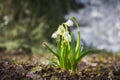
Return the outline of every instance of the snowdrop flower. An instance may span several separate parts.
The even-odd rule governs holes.
[[[60,30],[58,29],[57,31],[52,34],[52,38],[56,38],[60,35],[62,34]]]
[[[62,35],[61,29],[60,31],[59,28],[56,32],[57,35]]]
[[[65,22],[66,25],[70,27],[74,25],[74,22],[71,20],[67,20],[69,21]]]
[[[54,33],[53,33],[51,37],[53,38],[57,38],[57,36],[58,36],[56,32]]]
[[[64,32],[63,35],[64,38],[66,42],[70,42],[71,41],[71,37],[68,32]]]
[[[63,33],[65,30],[64,26],[59,26],[58,30],[59,30]]]
[[[52,34],[52,38],[56,38],[60,35],[62,35],[64,31],[64,27],[63,26],[59,26],[58,30]]]
[[[52,34],[52,38],[57,38],[60,34],[62,36],[65,30],[66,29],[62,26],[59,26],[58,30]]]

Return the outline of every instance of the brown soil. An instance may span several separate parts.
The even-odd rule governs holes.
[[[82,60],[78,66],[78,68],[77,72],[74,73],[70,71],[67,71],[55,66],[52,64],[47,64],[48,60],[52,59],[51,55],[49,54],[43,54],[45,55],[37,54],[27,54],[23,52],[15,52],[9,53],[1,52],[0,55],[0,80],[120,80],[120,59],[119,57],[115,55],[111,55],[107,54],[106,55],[100,54],[93,54],[86,57]],[[45,64],[40,64],[42,63],[47,63]]]

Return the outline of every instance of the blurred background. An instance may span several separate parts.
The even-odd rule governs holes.
[[[80,30],[81,28],[81,39],[84,45],[88,47],[91,47],[96,50],[101,50],[109,52],[119,52],[120,50],[120,0],[77,0],[77,3],[81,3],[85,6],[83,8],[78,10],[77,12],[73,11],[69,12],[68,15],[65,16],[66,20],[69,16],[75,16],[78,20],[81,27]],[[77,31],[75,28],[74,31],[73,31],[77,39],[76,33]]]
[[[51,34],[57,29],[58,25],[65,21],[71,16],[75,16],[78,20],[81,27],[81,40],[83,45],[87,47],[93,47],[97,50],[103,50],[116,52],[119,51],[120,47],[120,19],[120,1],[118,0],[0,0],[0,51],[5,50],[10,51],[22,48],[23,49],[33,53],[39,53],[45,50],[43,47],[42,43],[46,41],[50,43],[51,44],[53,43],[53,39],[51,39]],[[74,29],[71,29],[74,33],[76,40],[77,38],[77,29],[73,28]]]
[[[75,0],[54,0],[50,1],[46,0],[0,0],[0,44],[1,50],[7,49],[9,51],[16,49],[22,48],[23,49],[27,49],[28,51],[32,50],[32,52],[38,52],[42,50],[42,43],[46,41],[51,42],[49,43],[53,42],[51,38],[51,34],[56,30],[59,24],[61,24],[61,22],[65,21],[63,16],[69,12],[67,11],[76,10],[80,7],[76,4]]]

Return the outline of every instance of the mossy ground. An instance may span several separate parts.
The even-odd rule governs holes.
[[[19,51],[17,52],[0,52],[0,80],[120,80],[120,59],[117,55],[109,54],[94,54],[86,56],[79,64],[78,66],[78,70],[74,73],[73,72],[64,70],[56,66],[55,66],[51,63],[49,63],[49,60],[55,60],[51,54],[31,54],[23,52],[19,52]]]

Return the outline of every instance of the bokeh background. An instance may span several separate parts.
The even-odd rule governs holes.
[[[60,23],[64,21],[65,21],[64,16],[66,14],[71,10],[77,10],[79,7],[80,6],[76,4],[75,0],[38,0],[0,0],[0,44],[1,50],[7,49],[9,51],[16,49],[21,48],[32,50],[32,52],[40,52],[38,51],[42,50],[42,43],[46,41],[51,42],[53,42],[52,38],[51,40],[51,35],[55,30]]]
[[[119,15],[120,11],[120,1],[118,0],[0,0],[0,50],[5,50],[10,51],[21,48],[30,51],[34,53],[39,53],[43,50],[44,51],[45,50],[42,44],[45,41],[51,44],[53,43],[53,39],[51,39],[51,34],[57,29],[58,25],[67,20],[70,16],[74,16],[78,19],[79,23],[81,26],[81,36],[83,43],[87,46],[92,46],[102,50],[105,49],[108,51],[119,51],[120,47],[120,39],[119,41],[120,35],[120,22],[119,24],[120,19]],[[72,29],[76,37],[75,29]],[[112,46],[109,49],[108,46]],[[100,45],[102,44],[107,44],[105,45]],[[116,48],[113,50],[111,49]]]

